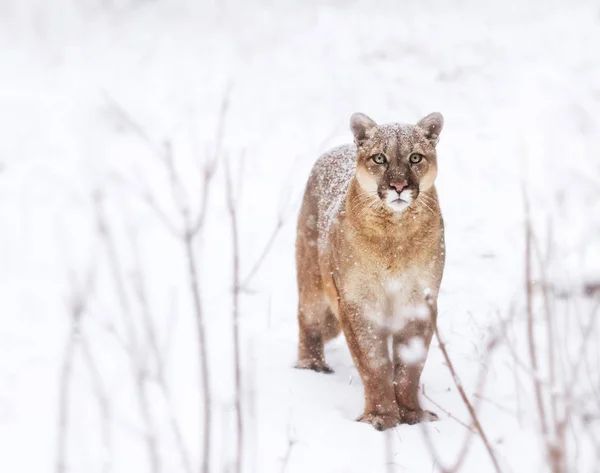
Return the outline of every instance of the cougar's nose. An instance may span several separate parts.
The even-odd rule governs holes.
[[[408,182],[406,181],[399,183],[393,183],[395,182],[390,183],[390,187],[391,187],[396,190],[397,193],[401,193],[408,185]]]

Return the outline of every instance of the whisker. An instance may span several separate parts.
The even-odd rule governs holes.
[[[369,197],[373,197],[378,193],[375,191],[365,191],[360,194],[354,197],[349,203],[350,209],[354,210],[360,206],[368,204],[374,200]]]
[[[374,196],[378,193],[375,191],[364,191],[353,197],[353,198],[349,203],[351,204],[357,201],[359,201],[367,198],[364,196]]]
[[[375,200],[368,204],[362,209],[357,213],[357,218],[360,218],[364,216],[368,211],[376,209],[377,211],[377,206],[382,204]]]
[[[423,200],[417,200],[417,204],[418,202],[419,206],[421,206],[425,207],[427,210],[433,214],[435,214],[435,211]]]

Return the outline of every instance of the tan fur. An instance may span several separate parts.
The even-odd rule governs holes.
[[[434,182],[437,172],[437,158],[435,148],[443,122],[440,114],[431,114],[415,125],[378,125],[363,114],[354,114],[351,120],[356,145],[337,148],[322,156],[315,165],[308,181],[298,222],[297,243],[297,274],[299,293],[299,340],[298,367],[324,372],[331,372],[324,359],[324,343],[338,334],[341,326],[365,389],[365,410],[359,419],[381,430],[403,423],[415,423],[421,420],[436,418],[434,414],[421,409],[418,397],[418,386],[425,359],[404,361],[400,350],[417,340],[426,353],[433,333],[431,319],[425,303],[425,295],[429,292],[435,309],[444,266],[443,223]],[[417,195],[403,211],[396,211],[386,204],[386,200],[405,195]],[[396,194],[390,183],[407,182],[407,193]],[[377,164],[371,157],[382,152],[387,158],[385,166]],[[419,164],[410,164],[409,156],[414,153],[424,155]],[[340,200],[337,208],[330,203],[336,199]],[[391,355],[387,344],[392,339]],[[339,178],[340,172],[348,177]]]

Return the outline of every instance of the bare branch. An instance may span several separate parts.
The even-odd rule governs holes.
[[[473,423],[469,425],[457,418],[427,395],[423,385],[422,390],[423,396],[454,420],[466,428],[468,432],[456,457],[454,464],[449,468],[443,467],[439,457],[435,450],[432,442],[429,437],[429,432],[422,423],[423,432],[426,437],[426,444],[429,451],[436,464],[438,464],[444,473],[454,473],[459,471],[467,456],[474,435],[480,433],[473,427]],[[481,369],[480,369],[476,386],[476,391],[474,395],[476,397],[484,391],[484,387],[487,379],[487,364],[496,345],[495,337],[487,345],[484,356]],[[479,408],[479,401],[473,407],[473,411],[477,412]]]
[[[145,130],[123,106],[105,90],[101,91],[107,103],[120,117],[131,129],[135,133],[136,133],[149,148],[157,158],[162,160],[164,157],[162,151],[158,145],[153,141]]]
[[[227,206],[231,224],[233,263],[232,311],[232,319],[234,354],[235,405],[236,420],[237,426],[237,451],[235,473],[242,473],[244,452],[243,448],[244,444],[244,431],[242,397],[242,384],[240,346],[239,307],[240,283],[239,239],[238,228],[238,220],[237,209],[234,201],[231,171],[228,160],[225,160],[225,166]]]
[[[63,473],[67,471],[67,449],[68,427],[68,414],[70,402],[70,388],[72,371],[74,354],[77,341],[77,329],[75,324],[73,324],[67,341],[61,365],[61,372],[59,386],[59,404],[58,408],[59,416],[59,420],[57,440],[57,456],[55,469],[56,473]],[[73,317],[75,309],[71,308],[71,316]]]
[[[474,432],[473,426],[467,424],[455,416],[446,409],[439,404],[427,394],[425,390],[425,386],[423,384],[421,391],[423,396],[430,402],[449,417],[461,425],[466,429],[472,432]]]
[[[549,438],[549,421],[546,410],[539,374],[539,367],[537,357],[537,348],[535,336],[533,302],[533,291],[534,283],[532,273],[532,253],[533,235],[527,194],[523,184],[523,194],[525,213],[525,279],[528,351],[533,372],[532,381],[533,385],[543,441],[547,452],[549,465],[553,472],[557,473],[561,471],[557,457],[560,453],[556,446],[559,434],[557,428],[556,420],[550,424],[554,430],[553,435],[553,439]],[[549,339],[547,343],[552,344],[553,340]]]
[[[156,201],[153,196],[147,188],[142,188],[142,184],[138,185],[119,173],[113,173],[112,175],[118,183],[122,185],[126,189],[130,191],[151,209],[166,228],[175,238],[180,238],[182,233],[164,211]]]
[[[103,466],[102,471],[105,473],[110,472],[113,458],[113,445],[111,431],[111,423],[112,417],[110,407],[109,398],[106,392],[100,371],[92,354],[87,338],[83,335],[80,339],[80,344],[83,357],[89,371],[95,396],[99,406],[101,424],[103,448],[104,453]]]
[[[170,233],[177,238],[180,238],[181,233],[172,222],[168,216],[164,212],[156,202],[154,198],[148,193],[144,193],[141,197],[146,204],[153,210],[159,219],[165,226]]]
[[[519,416],[518,413],[513,411],[509,408],[493,400],[483,396],[477,393],[474,393],[473,396],[495,407],[499,410],[511,416],[515,417],[517,420]]]
[[[286,451],[283,460],[281,469],[281,473],[285,473],[290,460],[291,455],[294,447],[298,441],[297,440],[292,433],[291,422],[288,426],[288,442]]]
[[[126,285],[122,275],[122,271],[114,240],[106,221],[103,209],[103,197],[101,193],[96,193],[94,197],[95,210],[98,229],[107,253],[109,268],[112,274],[112,278],[126,326],[130,359],[130,364],[134,379],[134,385],[141,416],[146,428],[146,444],[152,472],[157,473],[161,472],[161,463],[158,448],[158,443],[147,392],[146,379],[146,367],[141,355],[130,304],[127,294]]]
[[[524,189],[523,190],[525,209],[525,273],[526,295],[527,333],[528,345],[531,368],[533,372],[532,380],[534,384],[534,389],[539,418],[543,437],[547,439],[548,431],[548,427],[543,396],[539,376],[534,327],[533,300],[533,286],[532,269],[531,265],[532,259],[532,234],[528,199]]]
[[[134,259],[134,268],[132,276],[134,290],[141,308],[142,318],[147,338],[156,368],[156,380],[165,400],[168,412],[169,422],[175,441],[176,446],[179,452],[184,470],[188,473],[192,473],[192,468],[179,423],[175,415],[172,403],[171,394],[164,369],[164,362],[163,355],[160,349],[152,316],[145,286],[141,264],[138,251],[139,246],[135,240],[134,234],[130,230],[131,245],[131,249]]]
[[[70,328],[61,365],[61,372],[59,384],[59,393],[57,447],[57,455],[55,469],[56,473],[63,473],[67,471],[67,449],[71,378],[73,369],[75,350],[81,339],[81,320],[92,292],[95,279],[95,266],[91,264],[82,288],[79,284],[73,270],[67,265],[71,288],[71,292],[67,306],[69,316]]]
[[[270,252],[277,237],[279,233],[283,226],[283,219],[280,217],[277,222],[259,257],[255,262],[253,266],[249,272],[240,285],[240,289],[245,292],[249,292],[249,285],[252,280],[256,274],[260,269],[266,258]]]
[[[168,140],[163,143],[163,160],[169,179],[173,200],[177,206],[185,222],[186,226],[189,225],[190,212],[189,197],[181,178],[175,166],[172,145],[171,141]]]
[[[153,153],[165,167],[168,175],[172,195],[183,223],[183,232],[178,232],[175,227],[147,192],[144,196],[144,200],[155,212],[170,231],[178,238],[184,248],[189,287],[192,303],[192,308],[196,324],[196,331],[199,353],[199,377],[204,397],[203,416],[202,465],[200,470],[204,473],[208,473],[210,468],[211,440],[211,407],[212,403],[204,317],[195,248],[195,240],[199,237],[204,226],[208,207],[210,184],[215,172],[218,159],[222,153],[222,146],[226,116],[229,105],[229,86],[225,94],[221,105],[216,135],[216,140],[213,158],[205,162],[203,169],[201,199],[198,213],[195,217],[191,215],[190,200],[180,175],[177,173],[171,145],[168,141],[162,146],[158,147],[142,127],[113,99],[107,96],[107,102],[114,108],[149,147]]]
[[[530,244],[535,251],[538,260],[542,282],[541,286],[546,328],[547,346],[547,359],[550,387],[550,412],[548,421],[550,425],[556,425],[558,413],[557,399],[555,394],[556,388],[556,360],[554,348],[555,344],[554,323],[553,311],[551,310],[548,289],[548,279],[546,273],[546,267],[547,263],[542,256],[537,240],[530,227],[530,236],[531,240]],[[531,247],[528,249],[531,251]]]
[[[201,197],[200,210],[196,218],[190,225],[189,231],[194,235],[199,232],[204,224],[207,209],[209,192],[209,184],[216,171],[218,162],[223,153],[223,141],[225,130],[226,119],[229,108],[230,96],[233,84],[229,82],[224,92],[219,112],[215,145],[211,159],[205,161],[202,169],[203,181],[203,192]]]
[[[203,227],[205,222],[208,207],[210,184],[214,175],[215,167],[211,167],[207,164],[205,168],[204,167],[203,178],[202,193],[200,209],[193,223],[187,223],[186,231],[193,237],[199,233]]]
[[[444,342],[441,339],[434,315],[435,313],[432,299],[430,294],[426,294],[426,302],[429,310],[434,332],[444,359],[452,377],[455,385],[465,406],[469,412],[474,426],[482,440],[485,446],[496,473],[502,472],[494,452],[488,439],[478,418],[476,411],[466,395],[464,389],[446,349]],[[492,339],[488,345],[488,352],[491,352],[497,343],[496,339]]]
[[[233,86],[233,82],[229,81],[225,89],[223,95],[219,112],[214,153],[212,162],[209,167],[214,168],[214,165],[222,154],[222,149],[226,120],[230,104],[230,97]]]
[[[201,472],[205,473],[209,473],[210,469],[210,463],[211,425],[212,413],[211,411],[212,399],[210,387],[210,379],[206,343],[206,335],[204,317],[196,258],[193,243],[193,235],[187,231],[183,241],[188,270],[188,276],[189,288],[193,303],[193,310],[196,324],[199,354],[200,378],[204,398],[203,409],[203,444],[202,448],[203,456]]]

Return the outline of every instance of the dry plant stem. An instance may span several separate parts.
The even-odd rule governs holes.
[[[525,372],[527,376],[532,377],[532,378],[537,376],[535,372],[531,367],[526,364],[526,362],[521,359],[517,353],[514,347],[510,341],[508,336],[505,330],[502,334],[506,341],[506,346],[512,358],[515,363],[515,367],[521,368]],[[550,388],[549,383],[542,380],[538,377],[538,381],[540,386]],[[516,382],[520,385],[520,381],[518,377]]]
[[[134,379],[134,385],[141,416],[145,425],[145,436],[150,466],[152,473],[159,473],[161,469],[161,463],[158,448],[158,444],[154,422],[151,412],[146,383],[146,367],[143,363],[135,329],[131,307],[127,295],[125,283],[123,279],[121,267],[113,237],[109,230],[102,208],[102,196],[98,193],[95,197],[96,215],[99,233],[107,251],[109,266],[112,276],[127,331],[129,360]]]
[[[588,348],[591,335],[595,333],[595,324],[600,306],[600,302],[591,310],[589,320],[583,331],[580,347],[575,363],[572,363],[571,370],[571,375],[566,385],[564,396],[564,411],[561,420],[557,421],[556,426],[556,443],[563,448],[562,452],[558,452],[560,456],[555,453],[552,445],[547,446],[549,453],[549,459],[552,464],[553,470],[558,472],[567,471],[566,462],[566,429],[572,422],[572,412],[576,402],[573,398],[575,388],[578,384],[577,383],[579,369],[586,358]],[[578,442],[574,442],[576,447]]]
[[[230,104],[230,100],[231,92],[233,87],[233,83],[231,81],[227,83],[222,99],[219,111],[216,135],[215,146],[213,157],[213,161],[218,160],[222,153],[223,141],[225,133],[225,128],[227,116]]]
[[[190,292],[192,299],[199,353],[199,375],[203,397],[203,418],[202,422],[203,432],[201,473],[208,473],[210,468],[212,410],[212,401],[208,360],[205,325],[201,294],[201,290],[194,246],[196,239],[201,238],[208,206],[208,200],[210,183],[215,171],[215,163],[210,163],[205,166],[203,177],[203,186],[201,208],[193,223],[190,214],[188,202],[179,198],[182,194],[177,190],[182,187],[177,174],[174,170],[172,157],[168,154],[163,160],[169,173],[172,189],[172,193],[178,205],[179,211],[184,222],[184,231],[180,239],[183,244],[187,266],[187,272]],[[170,152],[170,147],[165,148]]]
[[[174,436],[176,446],[181,458],[182,465],[186,473],[192,473],[192,468],[179,423],[175,415],[172,403],[171,394],[164,369],[164,363],[163,356],[160,349],[151,313],[143,277],[143,272],[141,268],[141,264],[137,250],[138,246],[132,237],[132,254],[134,255],[135,265],[133,276],[134,281],[133,284],[141,309],[143,322],[150,348],[156,367],[156,380],[161,391],[168,409],[169,424]]]
[[[59,384],[59,393],[57,447],[57,455],[55,469],[57,473],[63,473],[67,471],[67,447],[68,433],[70,388],[75,351],[81,337],[81,320],[93,288],[95,274],[93,265],[88,272],[84,287],[80,288],[74,275],[73,271],[69,271],[71,288],[72,294],[68,306],[70,321],[70,327],[69,334],[61,366],[61,372]]]
[[[529,208],[529,202],[525,191],[523,191],[525,211],[525,277],[527,328],[527,334],[528,348],[531,366],[533,373],[532,378],[538,413],[544,445],[547,451],[548,461],[550,467],[553,473],[557,473],[562,471],[560,458],[563,453],[556,443],[562,438],[562,433],[555,427],[559,427],[556,422],[552,423],[553,432],[552,438],[549,437],[549,430],[548,421],[540,379],[534,324],[533,295],[534,283],[532,273],[532,250],[533,236]],[[553,343],[553,340],[548,340],[549,345]]]
[[[203,184],[200,209],[196,218],[192,220],[187,194],[178,174],[175,170],[174,165],[171,146],[169,142],[162,147],[157,146],[141,126],[113,99],[105,94],[107,101],[117,111],[148,146],[167,170],[172,194],[184,224],[184,232],[180,233],[156,203],[149,192],[143,192],[144,201],[148,203],[166,227],[172,233],[182,242],[186,259],[189,287],[192,299],[194,316],[196,323],[199,352],[199,375],[203,393],[203,419],[201,423],[203,431],[201,472],[208,473],[210,468],[211,420],[212,401],[211,396],[209,368],[207,356],[204,314],[201,300],[200,287],[194,245],[196,238],[200,236],[203,228],[208,207],[209,185],[216,168],[216,162],[220,154],[225,118],[228,107],[228,96],[225,96],[221,109],[216,148],[214,158],[211,162],[205,163],[203,171]]]
[[[146,144],[154,153],[158,154],[159,152],[155,144],[146,132],[124,107],[105,90],[103,90],[102,93],[108,105],[114,109],[129,126]]]
[[[548,343],[547,358],[550,387],[550,416],[549,421],[550,425],[556,425],[558,413],[556,390],[556,360],[554,348],[556,340],[554,332],[554,314],[551,308],[548,291],[548,280],[546,272],[546,266],[547,262],[543,259],[539,245],[530,227],[530,235],[532,247],[535,251],[538,260],[541,276],[542,284],[541,282],[542,296],[545,316],[546,334]]]
[[[102,429],[102,439],[105,458],[103,462],[102,472],[107,473],[111,470],[113,458],[113,445],[111,431],[111,413],[109,399],[105,389],[100,372],[93,356],[87,340],[84,336],[81,336],[80,343],[82,353],[84,360],[88,367],[92,382],[95,396],[99,406]]]
[[[454,467],[450,469],[446,468],[440,461],[434,445],[427,428],[423,426],[422,431],[424,435],[425,443],[426,447],[430,454],[433,459],[434,466],[437,465],[442,473],[456,473],[457,470]],[[461,454],[457,461],[455,466],[462,463],[462,458],[463,454]],[[465,442],[464,445],[470,444],[470,442]]]
[[[187,261],[189,286],[193,304],[193,311],[196,323],[199,357],[200,378],[204,400],[203,407],[203,438],[202,453],[203,451],[201,473],[209,473],[210,469],[211,439],[212,411],[212,400],[205,325],[201,294],[201,290],[194,246],[195,238],[201,238],[201,234],[204,227],[205,218],[208,206],[208,190],[215,168],[210,168],[208,164],[204,171],[203,188],[203,199],[200,212],[193,227],[190,222],[189,211],[187,205],[180,208],[185,227],[183,239],[186,260]]]
[[[422,423],[422,431],[424,435],[426,446],[433,460],[433,468],[436,464],[443,473],[457,473],[460,469],[467,455],[469,449],[472,443],[472,439],[475,432],[470,428],[462,444],[461,448],[453,465],[448,468],[444,466],[437,452],[427,428]]]
[[[532,377],[538,412],[543,437],[546,439],[548,434],[548,428],[544,402],[541,383],[540,384],[537,358],[534,325],[533,302],[533,288],[532,269],[531,265],[532,259],[532,244],[531,225],[529,211],[529,203],[525,195],[525,212],[526,216],[525,229],[525,268],[526,300],[527,330],[528,348],[532,372]]]
[[[70,393],[70,388],[73,362],[78,330],[75,324],[72,325],[63,356],[59,386],[59,413],[57,443],[57,456],[55,469],[56,473],[63,473],[67,471],[67,448],[68,426],[68,416]]]
[[[291,428],[291,426],[288,426],[288,443],[285,455],[283,459],[281,471],[281,473],[285,473],[291,457],[292,451],[294,447],[297,442],[297,440],[292,437]]]
[[[470,414],[473,424],[484,444],[496,472],[496,473],[500,473],[501,471],[498,461],[486,435],[479,421],[476,411],[466,395],[455,369],[446,349],[445,345],[441,339],[437,325],[433,316],[433,303],[430,297],[426,297],[426,301],[429,308],[435,335],[448,368],[452,376],[455,385],[460,395],[463,402]]]
[[[256,409],[255,364],[254,348],[251,340],[247,347],[246,359],[247,363],[245,388],[246,394],[246,402],[248,415],[246,416],[247,424],[252,430],[248,436],[250,444],[248,450],[251,456],[251,473],[257,473],[257,441],[258,435]]]
[[[184,223],[183,241],[188,270],[189,285],[193,303],[193,310],[196,322],[199,356],[200,379],[202,387],[204,401],[203,406],[203,443],[202,448],[203,456],[201,468],[201,473],[208,473],[210,468],[212,410],[212,401],[204,316],[201,294],[201,290],[194,246],[196,239],[201,237],[208,206],[209,186],[215,171],[216,162],[207,163],[204,168],[202,201],[200,205],[200,210],[197,217],[193,223],[190,214],[189,203],[182,183],[174,167],[174,162],[171,152],[171,147],[167,143],[164,161],[170,177],[172,194],[177,204]]]
[[[233,276],[232,299],[232,319],[234,354],[235,401],[236,424],[237,430],[237,453],[235,467],[235,473],[241,473],[243,464],[243,456],[244,434],[243,417],[240,350],[239,317],[240,270],[239,251],[239,242],[237,209],[234,200],[230,167],[228,161],[225,162],[226,185],[227,204],[231,225],[233,251]]]
[[[438,403],[426,393],[424,385],[422,387],[421,392],[424,397],[435,406],[440,410],[446,414],[447,416],[461,425],[466,429],[472,432],[474,432],[473,426],[467,424],[455,416],[442,406]],[[475,395],[476,397],[480,397],[476,394]]]
[[[495,407],[499,410],[509,415],[514,417],[517,421],[518,419],[518,412],[513,411],[509,408],[491,399],[482,396],[477,393],[474,393],[473,396],[482,401],[484,401],[489,404]]]
[[[514,302],[510,304],[508,319],[504,320],[501,317],[499,311],[495,312],[496,315],[500,323],[500,336],[504,341],[512,358],[512,366],[508,366],[508,362],[506,364],[509,369],[513,373],[513,377],[516,397],[516,417],[520,428],[523,426],[522,420],[523,418],[521,402],[521,394],[523,387],[519,377],[519,373],[517,368],[522,366],[527,371],[531,370],[518,357],[510,340],[510,337],[508,333],[508,326],[513,327],[512,323],[516,313]]]
[[[201,470],[204,473],[210,472],[210,446],[211,408],[212,402],[210,386],[209,369],[207,355],[204,316],[201,300],[200,287],[198,279],[198,273],[193,245],[193,235],[186,234],[184,241],[187,262],[188,266],[189,286],[193,301],[193,308],[196,320],[197,336],[199,348],[200,368],[200,378],[202,386],[204,400],[203,407],[203,442],[202,451],[204,452]]]
[[[423,396],[431,402],[437,407],[468,430],[467,435],[464,440],[454,463],[450,468],[443,467],[438,455],[430,438],[428,429],[422,424],[423,428],[423,432],[426,438],[426,444],[435,463],[441,468],[444,473],[454,473],[459,471],[467,455],[472,442],[473,436],[478,433],[472,425],[468,425],[454,416],[427,395],[423,385],[422,392]],[[479,398],[477,394],[483,392],[486,379],[487,379],[487,371],[486,367],[492,351],[497,346],[494,339],[488,345],[484,357],[483,366],[480,370],[478,378],[475,396]],[[479,402],[473,407],[476,413],[479,406]]]
[[[579,370],[584,362],[592,335],[595,334],[595,327],[597,320],[598,312],[600,308],[600,300],[590,312],[590,316],[587,324],[583,330],[582,339],[575,363],[571,367],[571,376],[567,384],[569,393],[570,395],[576,384],[576,380],[578,376]]]
[[[192,222],[186,193],[182,191],[183,187],[174,168],[170,144],[165,145],[165,153],[160,155],[169,175],[172,194],[184,223],[184,231],[180,233],[155,202],[154,198],[147,192],[143,192],[143,199],[157,215],[171,233],[182,243],[186,260],[189,289],[192,300],[199,354],[199,377],[203,394],[203,404],[202,408],[203,416],[201,423],[203,430],[201,472],[208,473],[210,468],[212,405],[208,359],[206,343],[205,325],[198,271],[194,246],[196,240],[201,237],[207,211],[210,182],[214,174],[214,163],[207,164],[204,169],[201,207],[196,218]]]
[[[283,226],[283,218],[280,216],[274,229],[260,255],[251,269],[240,285],[240,290],[244,291],[248,291],[250,289],[248,287],[251,281],[259,270],[269,254],[278,235]]]
[[[167,142],[164,146],[158,146],[145,131],[119,103],[105,93],[106,100],[121,116],[148,146],[154,155],[166,167],[171,187],[171,192],[183,222],[183,232],[178,232],[176,228],[156,203],[149,192],[143,192],[144,199],[155,212],[170,232],[174,234],[182,243],[186,260],[190,294],[192,298],[194,316],[196,323],[199,352],[199,374],[204,398],[203,411],[203,441],[201,453],[202,457],[201,473],[209,473],[210,468],[211,440],[211,419],[212,403],[203,306],[202,305],[201,290],[194,246],[196,240],[201,238],[208,207],[210,183],[215,172],[217,162],[222,153],[222,146],[229,103],[229,96],[231,88],[230,83],[225,92],[220,109],[213,157],[203,164],[203,184],[199,211],[195,218],[192,217],[187,193],[180,177],[175,168],[171,145]]]
[[[553,471],[560,472],[567,471],[566,458],[567,447],[566,430],[570,422],[570,415],[565,416],[561,419],[558,418],[558,394],[556,386],[556,368],[555,345],[559,344],[554,330],[555,322],[555,316],[550,304],[550,300],[548,292],[548,280],[546,269],[548,262],[543,259],[536,237],[530,226],[530,235],[531,243],[537,257],[542,281],[541,285],[547,335],[548,352],[547,354],[548,370],[550,378],[550,388],[549,392],[550,400],[550,416],[548,420],[554,431],[555,439],[554,445],[547,443],[547,448],[551,458],[552,467]],[[552,234],[550,232],[548,239],[550,242]]]

